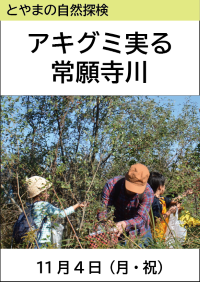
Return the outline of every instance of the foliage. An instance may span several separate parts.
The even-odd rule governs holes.
[[[200,133],[199,116],[197,107],[187,100],[183,106],[180,114],[175,113],[175,108],[172,102],[165,99],[155,100],[149,97],[125,96],[5,96],[1,98],[2,111],[1,116],[1,128],[2,132],[1,145],[1,173],[2,183],[4,187],[1,191],[2,212],[1,217],[2,226],[1,233],[2,238],[1,243],[1,248],[9,248],[11,239],[12,227],[20,212],[18,207],[21,206],[18,195],[17,174],[19,183],[19,192],[22,198],[22,203],[26,207],[27,196],[24,184],[25,178],[37,175],[43,176],[51,181],[60,200],[64,207],[68,207],[79,201],[87,200],[91,203],[86,210],[78,210],[76,214],[69,216],[83,247],[88,247],[87,236],[97,221],[96,217],[97,211],[101,209],[100,201],[102,188],[107,180],[117,175],[124,175],[131,164],[138,162],[145,164],[152,171],[158,171],[166,176],[167,193],[175,196],[191,187],[195,189],[195,195],[188,208],[199,217],[197,202],[199,201],[199,191],[195,181],[200,178],[199,163],[199,151]],[[63,247],[79,247],[67,219],[63,220],[65,227]],[[60,207],[58,200],[52,190],[50,201]]]

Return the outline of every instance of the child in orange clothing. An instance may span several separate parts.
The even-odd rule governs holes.
[[[176,208],[175,204],[180,210],[180,204],[177,204],[177,202],[170,199],[170,198],[166,197],[162,197],[162,196],[165,191],[165,180],[164,176],[159,173],[155,172],[151,172],[148,180],[148,184],[150,185],[154,192],[154,200],[152,204],[152,208],[155,225],[155,230],[152,230],[152,235],[153,233],[154,238],[159,238],[164,239],[165,234],[167,229],[167,225],[169,221],[169,217],[171,213],[175,213],[176,212]],[[167,211],[168,207],[170,209]]]

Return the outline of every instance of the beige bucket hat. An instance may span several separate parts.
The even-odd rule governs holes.
[[[27,178],[26,181],[27,190],[28,194],[28,198],[32,198],[38,195],[42,192],[46,190],[47,189],[48,189],[53,185],[49,181],[44,178],[37,176],[32,176],[31,178]]]

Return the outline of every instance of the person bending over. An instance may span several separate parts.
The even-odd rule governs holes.
[[[119,238],[125,229],[128,236],[129,234],[131,239],[135,238],[136,234],[142,237],[144,245],[148,245],[148,239],[152,239],[151,231],[149,224],[149,213],[151,205],[153,201],[154,196],[153,191],[147,181],[149,177],[149,171],[147,167],[142,164],[138,163],[131,166],[125,177],[121,176],[117,176],[107,181],[103,189],[102,196],[102,205],[106,209],[98,214],[98,219],[101,221],[106,221],[107,211],[108,206],[115,206],[114,219],[115,223],[116,221],[117,235]]]

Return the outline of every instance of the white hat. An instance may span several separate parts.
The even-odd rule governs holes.
[[[32,198],[38,195],[42,192],[48,189],[52,186],[52,183],[51,183],[44,178],[37,176],[33,176],[33,177],[26,179],[27,190],[28,194],[28,198]]]

